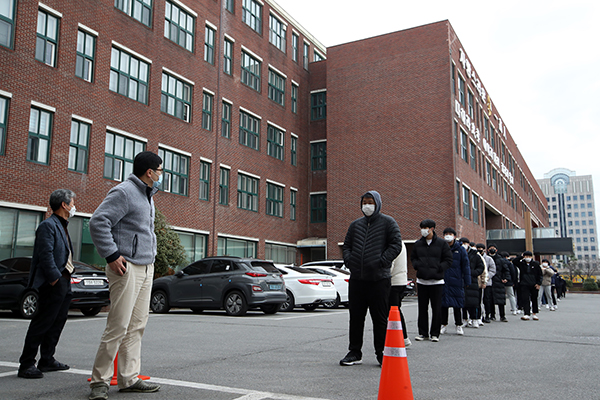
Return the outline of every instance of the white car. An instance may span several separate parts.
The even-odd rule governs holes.
[[[277,265],[278,270],[280,271],[285,282],[287,298],[285,302],[281,305],[280,311],[292,311],[294,307],[301,306],[306,310],[311,311],[316,309],[320,303],[336,301],[337,296],[337,292],[332,279],[323,275],[304,268],[293,266],[281,266]]]
[[[316,266],[320,267],[337,268],[349,271],[346,267],[343,260],[322,260],[320,261],[313,261],[302,264],[301,267],[306,268]]]
[[[347,305],[348,303],[348,290],[350,274],[348,271],[338,268],[333,268],[326,266],[311,265],[306,267],[306,269],[331,277],[337,292],[337,297],[335,301],[329,302],[323,302],[322,305],[326,308],[337,308],[340,304]]]

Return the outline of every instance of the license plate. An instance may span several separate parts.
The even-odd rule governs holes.
[[[85,287],[86,286],[102,286],[104,285],[104,281],[102,280],[97,280],[87,279],[83,281]]]
[[[270,290],[281,290],[282,286],[281,284],[270,284],[269,286]]]
[[[331,282],[327,281],[323,281],[325,282],[321,282],[323,283],[323,287],[331,287]]]

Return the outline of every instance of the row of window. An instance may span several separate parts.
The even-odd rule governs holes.
[[[594,220],[588,220],[590,221],[582,220],[581,222],[581,226],[586,226],[589,222],[589,226],[594,226]],[[572,225],[579,226],[580,226],[580,221],[568,221],[568,226],[574,226]]]
[[[580,217],[580,213],[578,212],[573,212],[575,213],[568,212],[567,215],[568,218],[573,218],[571,217],[578,218]],[[593,213],[592,211],[588,211],[587,213],[587,217],[593,217]],[[581,212],[581,218],[585,218],[586,216],[586,212]],[[558,218],[558,214],[557,213],[553,213],[552,216],[554,218]]]
[[[588,229],[584,229],[580,230],[581,229],[575,229],[575,234],[579,235],[580,233],[586,234],[588,233]],[[590,234],[594,234],[595,233],[595,229],[594,228],[590,228],[589,231]],[[569,229],[569,235],[573,235],[573,229]]]
[[[581,252],[582,251],[596,251],[596,246],[591,246],[591,248],[587,246],[577,246],[577,251]],[[596,257],[596,255],[593,255],[592,258],[595,259]]]
[[[483,209],[483,202],[476,193],[472,192],[467,186],[462,185],[457,180],[456,184],[457,202],[457,211],[458,215],[462,215],[465,219],[472,220],[476,224],[481,224],[483,227],[483,215],[480,213]]]
[[[567,209],[585,209],[586,207],[586,203],[582,203],[578,204],[579,203],[574,203],[572,204],[567,204]],[[557,206],[555,205],[550,206],[549,204],[548,209],[549,210],[557,210]],[[587,203],[587,207],[588,209],[592,209],[594,208],[593,203]]]
[[[586,200],[592,200],[592,195],[590,194],[586,194],[588,195],[579,195],[579,200],[582,201],[585,199]],[[554,202],[558,201],[556,197],[552,197],[550,200],[550,197],[546,197],[547,202],[550,203],[550,201]],[[578,196],[577,195],[573,195],[573,201],[577,201],[578,200]],[[566,196],[566,201],[571,201],[571,196]]]
[[[581,243],[583,241],[585,243],[587,243],[588,241],[588,237],[577,237],[576,240],[577,243]],[[589,242],[594,242],[596,241],[596,238],[594,237],[590,237],[589,240]]]

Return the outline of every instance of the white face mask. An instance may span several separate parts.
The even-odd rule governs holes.
[[[422,228],[421,230],[421,234],[423,237],[427,237],[429,234],[429,229],[427,228]]]
[[[463,244],[462,246],[464,247],[467,252],[468,252],[470,248],[469,244]]]
[[[373,204],[363,204],[362,207],[362,212],[368,217],[372,215],[374,213],[375,209],[375,205]]]
[[[446,242],[450,243],[450,242],[454,241],[455,237],[452,235],[445,235],[444,238]]]
[[[548,263],[545,262],[541,264],[545,267],[548,267]]]
[[[526,257],[528,258],[523,258],[524,261],[528,263],[532,261],[532,258]]]
[[[76,211],[76,207],[73,205],[69,211],[69,218],[71,218],[75,215]]]
[[[471,249],[477,251],[476,247],[470,247]]]

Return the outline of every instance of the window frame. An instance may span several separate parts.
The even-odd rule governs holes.
[[[202,159],[200,163],[199,178],[199,200],[210,201],[210,185],[211,163],[209,162]]]
[[[319,193],[315,194],[310,194],[310,223],[323,223],[327,222],[327,197],[326,193]]]
[[[46,10],[40,8],[38,11],[36,34],[35,59],[51,67],[56,67],[57,65],[59,36],[60,30],[61,18]],[[50,18],[56,20],[54,37],[48,35],[49,22]],[[48,53],[48,44],[52,45],[51,54]],[[41,24],[43,24],[44,32],[40,32]],[[40,21],[42,14],[44,17],[44,21]],[[39,49],[39,45],[43,45],[41,51]],[[42,58],[38,58],[38,53],[41,52],[40,56]],[[48,60],[48,56],[50,56],[50,60]]]
[[[161,191],[187,197],[189,194],[189,179],[190,163],[191,157],[188,155],[173,149],[159,146],[158,154],[163,160],[162,168],[163,179],[159,188]],[[185,172],[181,172],[182,166],[181,161],[184,160]],[[172,167],[177,159],[179,164],[176,168]],[[174,180],[178,181],[178,185],[173,183]],[[176,186],[176,190],[172,189]],[[183,187],[183,193],[181,190]]]
[[[105,139],[104,163],[103,170],[103,178],[121,182],[125,181],[128,177],[127,172],[133,173],[133,162],[136,155],[140,152],[144,151],[146,146],[146,142],[121,134],[107,129]],[[120,161],[121,166],[119,179],[115,179],[115,162],[111,160],[112,167],[110,176],[106,174],[107,166],[107,159],[116,160]],[[122,139],[122,155],[119,155],[115,150],[117,143],[117,138]],[[112,136],[112,153],[107,153],[106,151],[109,144],[109,136]],[[127,157],[127,144],[130,140],[132,154],[130,158]]]
[[[187,123],[191,123],[191,117],[193,93],[193,89],[194,85],[186,81],[163,70],[162,72],[161,87],[161,104],[160,108],[161,112],[168,114]],[[171,99],[172,101],[172,113],[169,112]],[[177,110],[181,110],[180,114]]]
[[[248,147],[258,151],[260,150],[260,126],[261,120],[247,112],[240,110],[240,144]],[[245,125],[244,122],[248,122]],[[252,130],[256,128],[256,131]]]
[[[293,166],[297,166],[297,149],[298,137],[292,134],[291,136],[291,140],[290,145],[291,143],[290,152],[290,157],[291,165]]]
[[[307,70],[308,70],[309,60],[310,46],[311,45],[303,41],[303,68]]]
[[[327,141],[320,141],[318,142],[314,142],[310,143],[311,147],[311,171],[322,171],[327,169]]]
[[[311,93],[311,121],[316,121],[326,119],[326,91],[319,91],[321,92]]]
[[[69,149],[68,170],[71,171],[87,174],[88,170],[89,144],[89,140],[91,135],[91,129],[92,125],[83,121],[73,118],[71,121],[71,128]],[[87,127],[85,142],[85,144],[81,144],[81,127],[83,126]],[[73,142],[73,133],[74,125],[77,125],[76,142]],[[75,167],[71,169],[72,149],[75,151],[74,160]],[[79,168],[79,164],[80,157],[84,157],[83,168]]]
[[[258,203],[259,179],[255,177],[241,173],[238,173],[237,198],[237,207],[241,209],[256,212],[258,212]]]
[[[150,28],[152,27],[152,18],[153,4],[152,0],[115,0],[114,7],[121,11],[135,20]],[[138,3],[141,8],[141,13],[139,18],[136,18],[135,13],[135,7]],[[144,10],[148,10],[147,19],[147,23],[143,21],[145,20],[144,15]]]
[[[165,3],[165,18],[163,36],[188,51],[194,53],[195,33],[196,17],[188,12],[177,4],[167,0]],[[186,16],[185,26],[181,25],[181,18],[182,14]],[[177,22],[175,22],[174,15],[177,14]],[[182,37],[184,40],[185,44],[182,44]],[[169,17],[166,13],[170,13]]]
[[[32,105],[30,108],[30,112],[28,134],[27,155],[26,160],[32,162],[44,165],[50,165],[50,152],[52,141],[52,136],[54,117],[54,112],[38,107]],[[39,133],[42,117],[43,114],[47,115],[47,135]],[[45,159],[40,159],[40,151],[39,144],[41,140],[47,142],[45,154]],[[35,127],[36,131],[31,130],[34,109],[38,114],[36,121],[36,125]]]
[[[274,216],[279,218],[283,218],[284,187],[267,181],[266,196],[266,215]]]
[[[10,0],[10,10],[12,15],[9,16],[0,14],[0,23],[6,23],[9,27],[9,31],[8,29],[9,35],[8,40],[6,44],[0,42],[0,46],[11,49],[13,49],[14,44],[14,40],[15,34],[14,36],[16,14],[17,4],[17,0]]]
[[[279,160],[284,160],[284,149],[285,135],[285,131],[268,123],[267,136],[267,155],[268,155]]]
[[[287,45],[286,43],[287,25],[277,17],[274,14],[270,13],[269,18],[269,42],[285,54]]]
[[[261,91],[261,76],[262,62],[246,51],[242,50],[241,71],[241,76],[240,80],[243,84],[260,93]]]
[[[76,52],[76,61],[75,76],[80,78],[88,82],[93,82],[94,80],[95,52],[96,50],[96,44],[97,36],[94,35],[82,29],[78,29]],[[88,37],[90,37],[92,46],[91,55],[88,52]],[[81,62],[82,68],[81,75],[78,75],[78,62],[81,58]],[[80,34],[84,35],[83,36],[83,47],[80,52]],[[85,77],[85,65],[88,65],[88,78]]]
[[[292,83],[291,88],[291,112],[297,114],[298,104],[298,95],[299,87],[296,83]]]
[[[294,32],[292,32],[292,61],[296,63],[298,63],[299,57],[299,39],[300,39],[299,35]]]
[[[262,35],[262,19],[263,7],[258,1],[252,0],[242,0],[242,21],[248,26],[260,35]]]
[[[150,66],[151,64],[145,61],[123,49],[112,45],[111,52],[109,90],[113,92],[143,104],[148,105],[150,76]],[[122,58],[125,54],[129,59],[129,64],[127,67],[127,72],[121,70]],[[131,80],[137,82],[136,98],[130,96],[131,90]],[[137,62],[138,71],[137,76],[131,75],[131,71],[133,60]],[[145,72],[146,78],[145,82],[139,75],[141,74],[142,66],[146,68]],[[117,68],[113,64],[113,57],[115,56],[115,52],[118,52]],[[140,90],[141,87],[145,87],[144,97],[144,101],[140,101],[141,95]],[[121,90],[123,81],[123,79],[126,83],[126,94]],[[114,74],[116,74],[116,90],[114,90]]]
[[[290,220],[294,221],[296,220],[297,212],[296,208],[297,200],[297,190],[291,189],[290,190]]]
[[[0,155],[5,155],[5,146],[7,133],[8,119],[11,97],[0,96]]]
[[[209,64],[214,65],[215,59],[216,30],[212,27],[208,25],[205,25],[205,32],[204,55],[204,61],[208,62]]]
[[[230,174],[230,168],[225,168],[221,166],[219,173],[219,205],[229,205],[229,196]]]
[[[286,78],[282,75],[270,68],[269,67],[268,86],[268,98],[281,106],[285,106],[285,96]]]
[[[202,128],[208,131],[212,131],[212,123],[213,117],[212,119],[214,99],[214,95],[203,90],[202,120]]]
[[[467,187],[463,185],[462,187],[463,191],[462,201],[463,203],[463,217],[466,219],[471,220],[471,207],[470,203],[471,191]]]
[[[224,42],[223,55],[224,59],[223,66],[223,72],[228,75],[232,76],[233,66],[233,41],[225,37]]]
[[[231,136],[231,131],[232,109],[232,104],[222,100],[222,117],[221,121],[222,125],[221,130],[221,136],[230,140]]]

